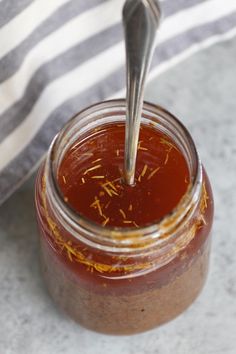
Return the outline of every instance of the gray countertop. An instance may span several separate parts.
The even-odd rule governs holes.
[[[197,54],[154,80],[150,83],[147,92],[147,99],[155,103],[160,103],[181,118],[192,134],[198,147],[201,157],[211,179],[215,200],[215,219],[213,233],[213,242],[210,272],[206,286],[197,301],[182,315],[172,322],[152,331],[139,335],[123,337],[114,337],[96,334],[77,325],[66,317],[56,308],[48,295],[42,280],[38,258],[38,242],[33,201],[33,176],[0,208],[0,354],[57,354],[61,353],[72,354],[186,354],[235,354],[236,306],[236,216],[236,101],[235,97],[236,87],[236,39],[216,45]]]

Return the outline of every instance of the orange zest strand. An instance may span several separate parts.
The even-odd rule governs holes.
[[[139,141],[138,144],[138,150],[140,150],[147,151],[148,149],[144,147],[141,146],[142,141]]]
[[[108,216],[104,221],[103,220],[102,226],[106,226],[110,219]]]
[[[101,165],[98,165],[94,166],[88,169],[84,172],[84,175],[88,174],[88,173],[97,169],[101,168]]]
[[[93,176],[90,178],[95,179],[104,179],[106,177],[104,176]]]
[[[64,175],[62,175],[62,178],[65,185],[66,183],[66,179]]]
[[[144,166],[142,171],[138,178],[139,183],[140,182],[142,177],[144,177],[146,172],[148,168],[148,167],[145,163],[145,166]]]
[[[99,158],[93,161],[92,160],[92,164],[96,163],[102,160],[102,158]]]
[[[158,167],[152,171],[148,176],[147,179],[150,180],[160,169],[160,167]]]
[[[119,211],[124,219],[126,219],[126,215],[124,211],[121,209],[119,209]]]
[[[103,216],[102,209],[100,203],[100,201],[96,195],[95,197],[95,201],[89,206],[96,209],[98,209],[100,215]]]
[[[101,185],[101,186],[107,193],[111,198],[113,195],[117,195],[118,197],[117,189],[113,184],[112,182],[108,181],[106,183]]]

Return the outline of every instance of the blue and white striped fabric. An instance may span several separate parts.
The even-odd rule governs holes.
[[[100,100],[124,95],[125,75],[125,61],[121,14],[124,0],[10,0],[0,0],[0,202],[2,202],[22,183],[41,160],[53,137],[67,120],[83,107]],[[233,37],[236,33],[236,0],[163,0],[162,5],[165,18],[159,32],[158,49],[155,53],[149,78],[156,76],[190,55],[215,43]]]

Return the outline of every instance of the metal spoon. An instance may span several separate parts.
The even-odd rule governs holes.
[[[156,33],[160,23],[161,13],[159,2],[156,0],[127,0],[123,9],[123,23],[125,35],[126,53],[127,96],[126,119],[125,148],[124,175],[125,184],[134,185],[134,180],[137,152],[141,117],[144,95],[144,90],[146,78],[149,68],[153,52]]]

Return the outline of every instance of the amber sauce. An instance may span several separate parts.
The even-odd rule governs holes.
[[[162,132],[149,125],[142,125],[140,132],[135,179],[135,186],[127,186],[123,180],[125,128],[124,124],[111,123],[89,132],[81,139],[74,144],[65,155],[61,163],[58,174],[58,182],[65,201],[79,214],[103,226],[130,227],[135,228],[156,222],[174,209],[186,191],[189,181],[189,171],[185,158],[172,139]]]
[[[172,139],[161,131],[151,125],[141,125],[134,186],[128,186],[124,183],[123,178],[125,127],[123,123],[111,123],[89,131],[71,146],[62,158],[58,171],[58,184],[64,201],[80,215],[106,228],[114,226],[136,230],[140,227],[155,223],[175,208],[185,193],[189,185],[190,176],[188,166],[183,154]],[[145,291],[149,288],[163,286],[184,271],[204,247],[207,236],[211,228],[213,212],[212,194],[207,175],[203,173],[205,195],[202,220],[197,220],[197,227],[195,236],[188,246],[172,261],[158,269],[143,276],[133,276],[132,281],[133,287],[129,286],[131,279],[126,278],[127,275],[136,274],[149,269],[152,261],[149,257],[124,258],[121,250],[121,255],[110,254],[86,245],[77,238],[76,239],[62,226],[58,224],[45,198],[42,198],[41,203],[45,217],[40,222],[44,235],[43,239],[51,246],[44,246],[48,256],[65,265],[65,270],[69,269],[81,286],[101,292],[109,293],[114,291],[124,293]],[[42,188],[44,191],[44,183],[42,177]]]

